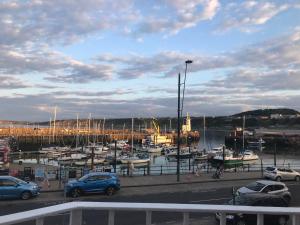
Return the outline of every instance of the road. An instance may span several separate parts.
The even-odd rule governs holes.
[[[170,185],[154,187],[146,187],[124,188],[115,195],[110,197],[103,195],[92,195],[80,197],[75,201],[124,202],[173,203],[196,204],[222,204],[226,202],[231,198],[232,182],[218,182],[218,184],[215,183],[211,184],[207,183],[203,184],[194,184]],[[54,192],[50,193],[43,193],[37,198],[26,201],[17,200],[11,201],[0,201],[0,215],[4,215],[33,209],[62,203],[66,201],[71,201],[74,199],[65,198],[61,192]],[[116,212],[116,225],[122,225],[145,224],[145,216],[143,212]],[[153,224],[181,224],[176,222],[182,219],[182,214],[166,213],[153,213]],[[98,225],[107,224],[107,213],[102,211],[85,211],[83,219],[85,224],[95,224],[96,220]],[[300,183],[292,182],[286,182],[293,196],[291,206],[300,206],[300,194],[297,194],[300,186]],[[201,221],[201,224],[213,224],[214,216],[210,214],[192,214],[191,218],[195,223]],[[68,223],[68,216],[60,216],[46,219],[45,224],[52,224],[63,225]],[[238,187],[249,183],[249,181],[239,181],[234,184]]]

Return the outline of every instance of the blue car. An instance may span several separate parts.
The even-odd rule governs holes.
[[[94,172],[86,175],[77,180],[75,180],[69,181],[65,187],[65,191],[67,195],[67,196],[78,197],[84,194],[89,193],[105,193],[110,196],[120,189],[120,181],[117,175],[113,173]]]
[[[32,182],[26,182],[17,178],[10,176],[0,176],[0,199],[13,199],[20,198],[24,200],[26,200],[32,197],[39,195],[39,189],[38,185]]]

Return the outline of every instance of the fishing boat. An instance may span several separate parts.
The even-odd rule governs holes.
[[[234,156],[234,153],[231,151],[227,149],[225,151],[220,154],[218,154],[215,156],[210,160],[213,166],[218,166],[223,165],[225,169],[226,168],[233,168],[238,167],[243,165],[243,159],[241,155]]]

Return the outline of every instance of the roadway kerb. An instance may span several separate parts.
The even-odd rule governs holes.
[[[229,173],[225,173],[224,176],[219,179],[212,179],[212,173],[205,174],[201,174],[199,177],[194,174],[187,174],[179,176],[181,181],[177,182],[177,175],[159,175],[137,176],[132,176],[134,177],[126,176],[120,176],[121,188],[147,187],[179,185],[182,184],[208,183],[216,183],[220,184],[224,182],[230,182],[246,180],[254,180],[261,179],[261,172],[239,172],[235,173],[231,172]],[[42,187],[41,192],[62,192],[63,190],[64,184],[61,184],[61,188],[59,188],[59,181],[50,181],[50,187]]]

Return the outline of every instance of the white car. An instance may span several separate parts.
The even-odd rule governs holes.
[[[291,180],[300,181],[300,173],[292,169],[288,168],[281,168],[271,167],[267,167],[264,172],[264,177],[270,179],[278,181],[285,180]]]
[[[260,180],[253,182],[244,187],[239,188],[236,193],[238,195],[248,194],[255,193],[262,193],[278,195],[282,196],[287,202],[288,203],[290,202],[291,198],[291,193],[290,193],[288,188],[284,183],[280,182],[273,181],[267,180]]]

